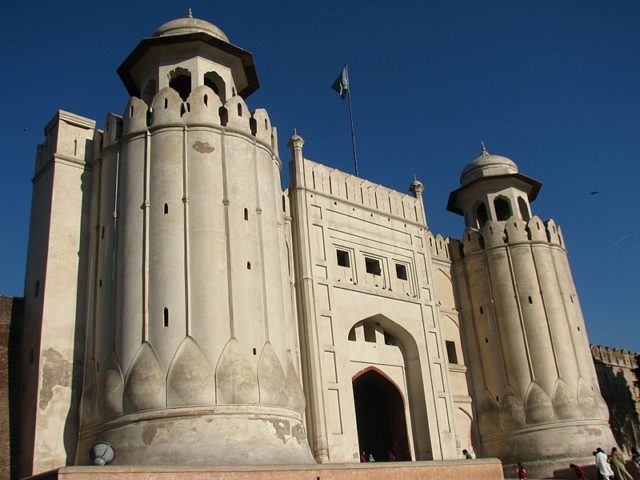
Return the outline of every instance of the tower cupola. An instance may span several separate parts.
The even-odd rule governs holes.
[[[187,17],[172,20],[159,27],[152,36],[143,39],[117,70],[131,96],[142,98],[150,106],[154,95],[163,88],[170,87],[177,91],[181,98],[186,101],[190,93],[198,87],[205,85],[211,88],[220,98],[222,104],[232,97],[238,95],[245,98],[260,87],[252,55],[248,52],[230,43],[225,33],[212,23],[192,17],[190,10]]]
[[[490,154],[482,142],[480,156],[469,162],[462,172],[460,178],[461,187],[451,193],[449,199],[447,210],[464,215],[467,228],[481,228],[487,221],[504,222],[514,215],[527,222],[532,216],[530,204],[536,197],[541,187],[541,183],[520,173],[516,164],[513,160],[503,156]]]

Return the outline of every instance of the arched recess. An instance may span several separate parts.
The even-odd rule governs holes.
[[[191,92],[191,73],[186,69],[178,67],[170,72],[169,77],[170,77],[169,86],[173,89],[179,94],[183,101],[187,100]]]
[[[147,82],[147,83],[143,91],[142,95],[142,99],[149,107],[152,103],[155,95],[157,92],[156,80],[152,79]]]
[[[397,461],[411,460],[411,456],[408,438],[405,411],[405,402],[397,385],[381,371],[374,367],[367,367],[356,374],[352,380],[358,433],[359,450],[373,455],[376,461],[388,461],[392,452]]]
[[[496,219],[499,221],[504,221],[509,219],[512,215],[511,202],[506,198],[501,196],[496,198],[495,198],[493,203],[496,215]]]
[[[354,323],[348,334],[348,339],[352,341],[367,341],[363,334],[358,338],[354,329],[367,325],[374,325],[377,331],[381,331],[382,335],[376,335],[374,342],[380,340],[390,348],[398,348],[401,353],[406,384],[406,393],[412,444],[415,460],[433,460],[433,450],[429,430],[429,416],[427,411],[420,353],[416,340],[410,332],[400,325],[382,314],[377,314]],[[362,359],[353,359],[361,363]]]
[[[483,201],[475,207],[476,221],[476,226],[479,228],[483,227],[488,220],[488,213],[486,205]]]
[[[521,219],[525,221],[529,221],[531,217],[528,205],[525,199],[521,197],[518,197],[518,205],[521,217]]]
[[[226,90],[225,83],[221,76],[213,71],[209,71],[204,76],[204,84],[213,90],[217,94],[220,99],[223,105],[226,101]]]

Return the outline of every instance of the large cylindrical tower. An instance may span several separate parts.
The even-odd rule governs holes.
[[[92,199],[93,250],[85,374],[78,463],[87,463],[90,444],[106,440],[115,446],[117,464],[273,464],[312,463],[303,422],[305,400],[300,381],[298,337],[289,279],[289,267],[276,132],[265,110],[249,111],[243,99],[259,87],[251,54],[229,43],[225,34],[213,24],[189,16],[166,23],[151,37],[143,40],[118,70],[131,96],[122,118],[112,115],[107,119],[101,153],[94,164],[95,180]]]
[[[533,476],[549,476],[555,469],[566,468],[569,462],[591,462],[590,452],[600,445],[607,447],[615,444],[608,422],[608,410],[600,394],[584,325],[561,231],[552,220],[545,222],[532,215],[530,204],[536,197],[541,186],[539,182],[519,173],[516,164],[508,158],[489,154],[483,146],[481,155],[466,166],[461,175],[461,187],[450,195],[448,209],[465,217],[466,228],[462,242],[452,243],[455,284],[472,375],[482,456],[496,456],[502,460],[508,473],[513,464],[522,461]]]

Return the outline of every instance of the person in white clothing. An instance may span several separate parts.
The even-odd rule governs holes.
[[[607,456],[602,450],[601,448],[596,448],[598,449],[592,453],[595,457],[595,463],[597,467],[598,471],[598,476],[600,480],[609,480],[613,478],[614,474],[607,460]]]

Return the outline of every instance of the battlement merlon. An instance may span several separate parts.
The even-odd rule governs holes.
[[[423,228],[427,228],[422,199],[421,195],[411,196],[355,176],[351,174],[321,164],[304,157],[301,152],[304,141],[299,135],[295,135],[289,140],[289,145],[292,151],[291,170],[291,188],[304,190],[340,200],[379,214],[399,219],[405,222],[410,222]]]

